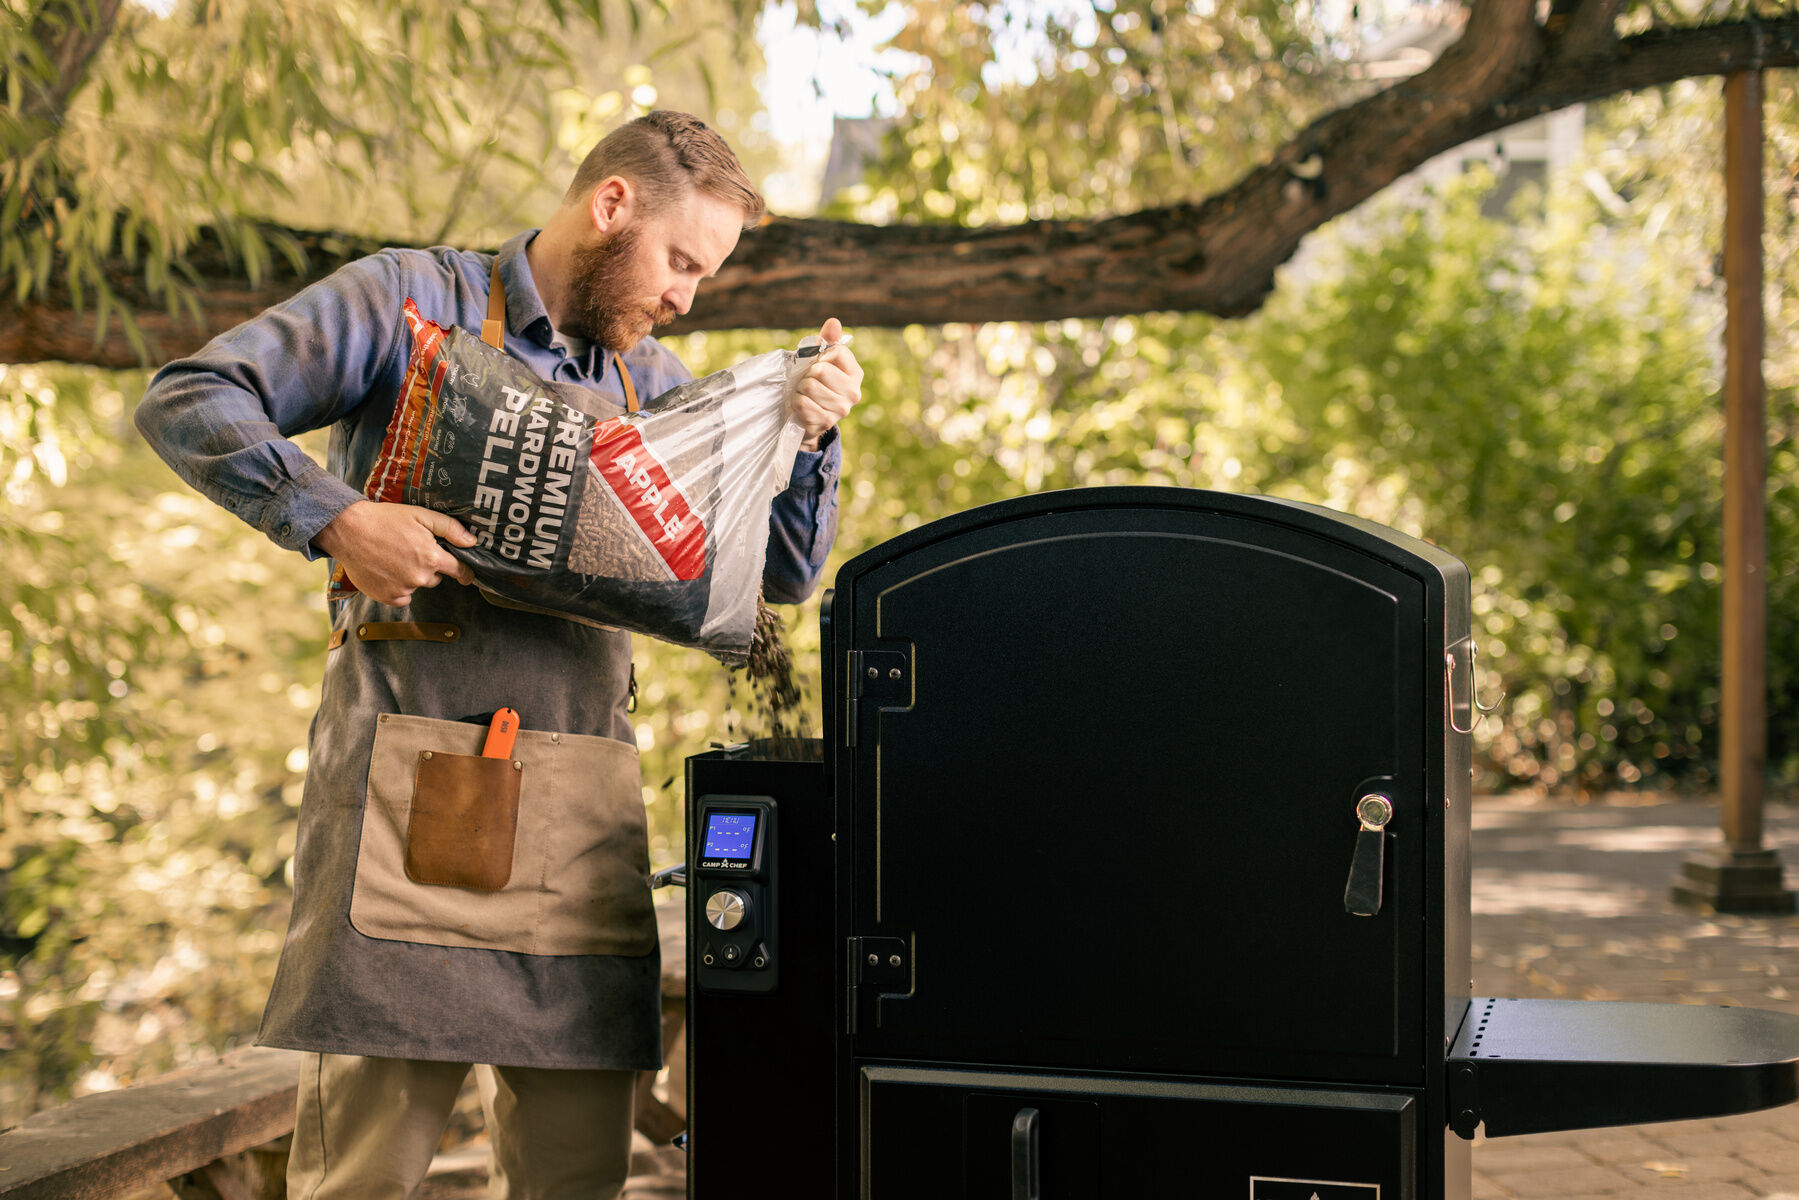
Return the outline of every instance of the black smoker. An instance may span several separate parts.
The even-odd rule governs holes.
[[[1469,1137],[1712,1116],[1776,1105],[1799,1097],[1799,1020],[1760,1010],[1470,997],[1470,731],[1475,711],[1467,568],[1446,552],[1388,529],[1305,504],[1180,489],[1107,488],[1038,495],[963,513],[906,533],[846,564],[824,609],[824,761],[774,761],[739,748],[688,760],[689,1195],[709,1200],[764,1196],[1048,1200],[1162,1195],[1260,1200],[1457,1200],[1470,1194]]]

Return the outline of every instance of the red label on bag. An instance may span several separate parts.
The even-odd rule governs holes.
[[[437,410],[437,400],[449,367],[441,352],[445,343],[445,329],[424,319],[410,297],[403,304],[403,315],[413,334],[414,344],[407,373],[402,381],[394,414],[386,431],[376,470],[366,482],[364,492],[370,499],[398,503],[405,502],[405,488],[417,489],[422,483],[428,445]]]
[[[647,449],[636,426],[618,418],[597,427],[590,461],[678,581],[699,579],[705,569],[706,528],[672,480],[663,464]]]

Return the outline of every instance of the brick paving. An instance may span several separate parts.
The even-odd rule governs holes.
[[[1717,808],[1702,803],[1610,804],[1575,807],[1504,797],[1483,797],[1475,803],[1473,857],[1474,991],[1480,995],[1752,1006],[1799,1014],[1799,918],[1710,916],[1674,906],[1668,898],[1670,885],[1689,853],[1720,844]],[[1718,1119],[1477,1140],[1473,1150],[1473,1200],[1799,1200],[1799,1104]],[[1799,809],[1769,807],[1766,844],[1779,850],[1791,883],[1799,877]]]
[[[1712,917],[1674,906],[1667,896],[1686,855],[1720,843],[1717,808],[1704,803],[1608,803],[1577,807],[1509,797],[1481,797],[1474,809],[1473,882],[1474,991],[1477,995],[1754,1006],[1799,1014],[1799,918]],[[1727,1118],[1477,1140],[1473,1148],[1473,1200],[1799,1200],[1799,1103]],[[681,1195],[678,1150],[654,1150],[644,1141],[625,1200],[670,1200]],[[466,1148],[426,1187],[421,1200],[470,1200],[485,1195],[484,1163]],[[1799,808],[1769,807],[1766,844],[1779,850],[1791,882],[1799,882]]]

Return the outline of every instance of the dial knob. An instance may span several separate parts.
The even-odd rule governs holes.
[[[720,889],[707,898],[705,909],[707,921],[714,927],[722,931],[732,930],[742,923],[748,915],[749,905],[748,898],[738,891],[731,889]]]

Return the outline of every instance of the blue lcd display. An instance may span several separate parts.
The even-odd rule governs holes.
[[[706,860],[728,860],[748,865],[752,858],[758,815],[752,812],[715,812],[708,813],[705,835],[701,857]]]

